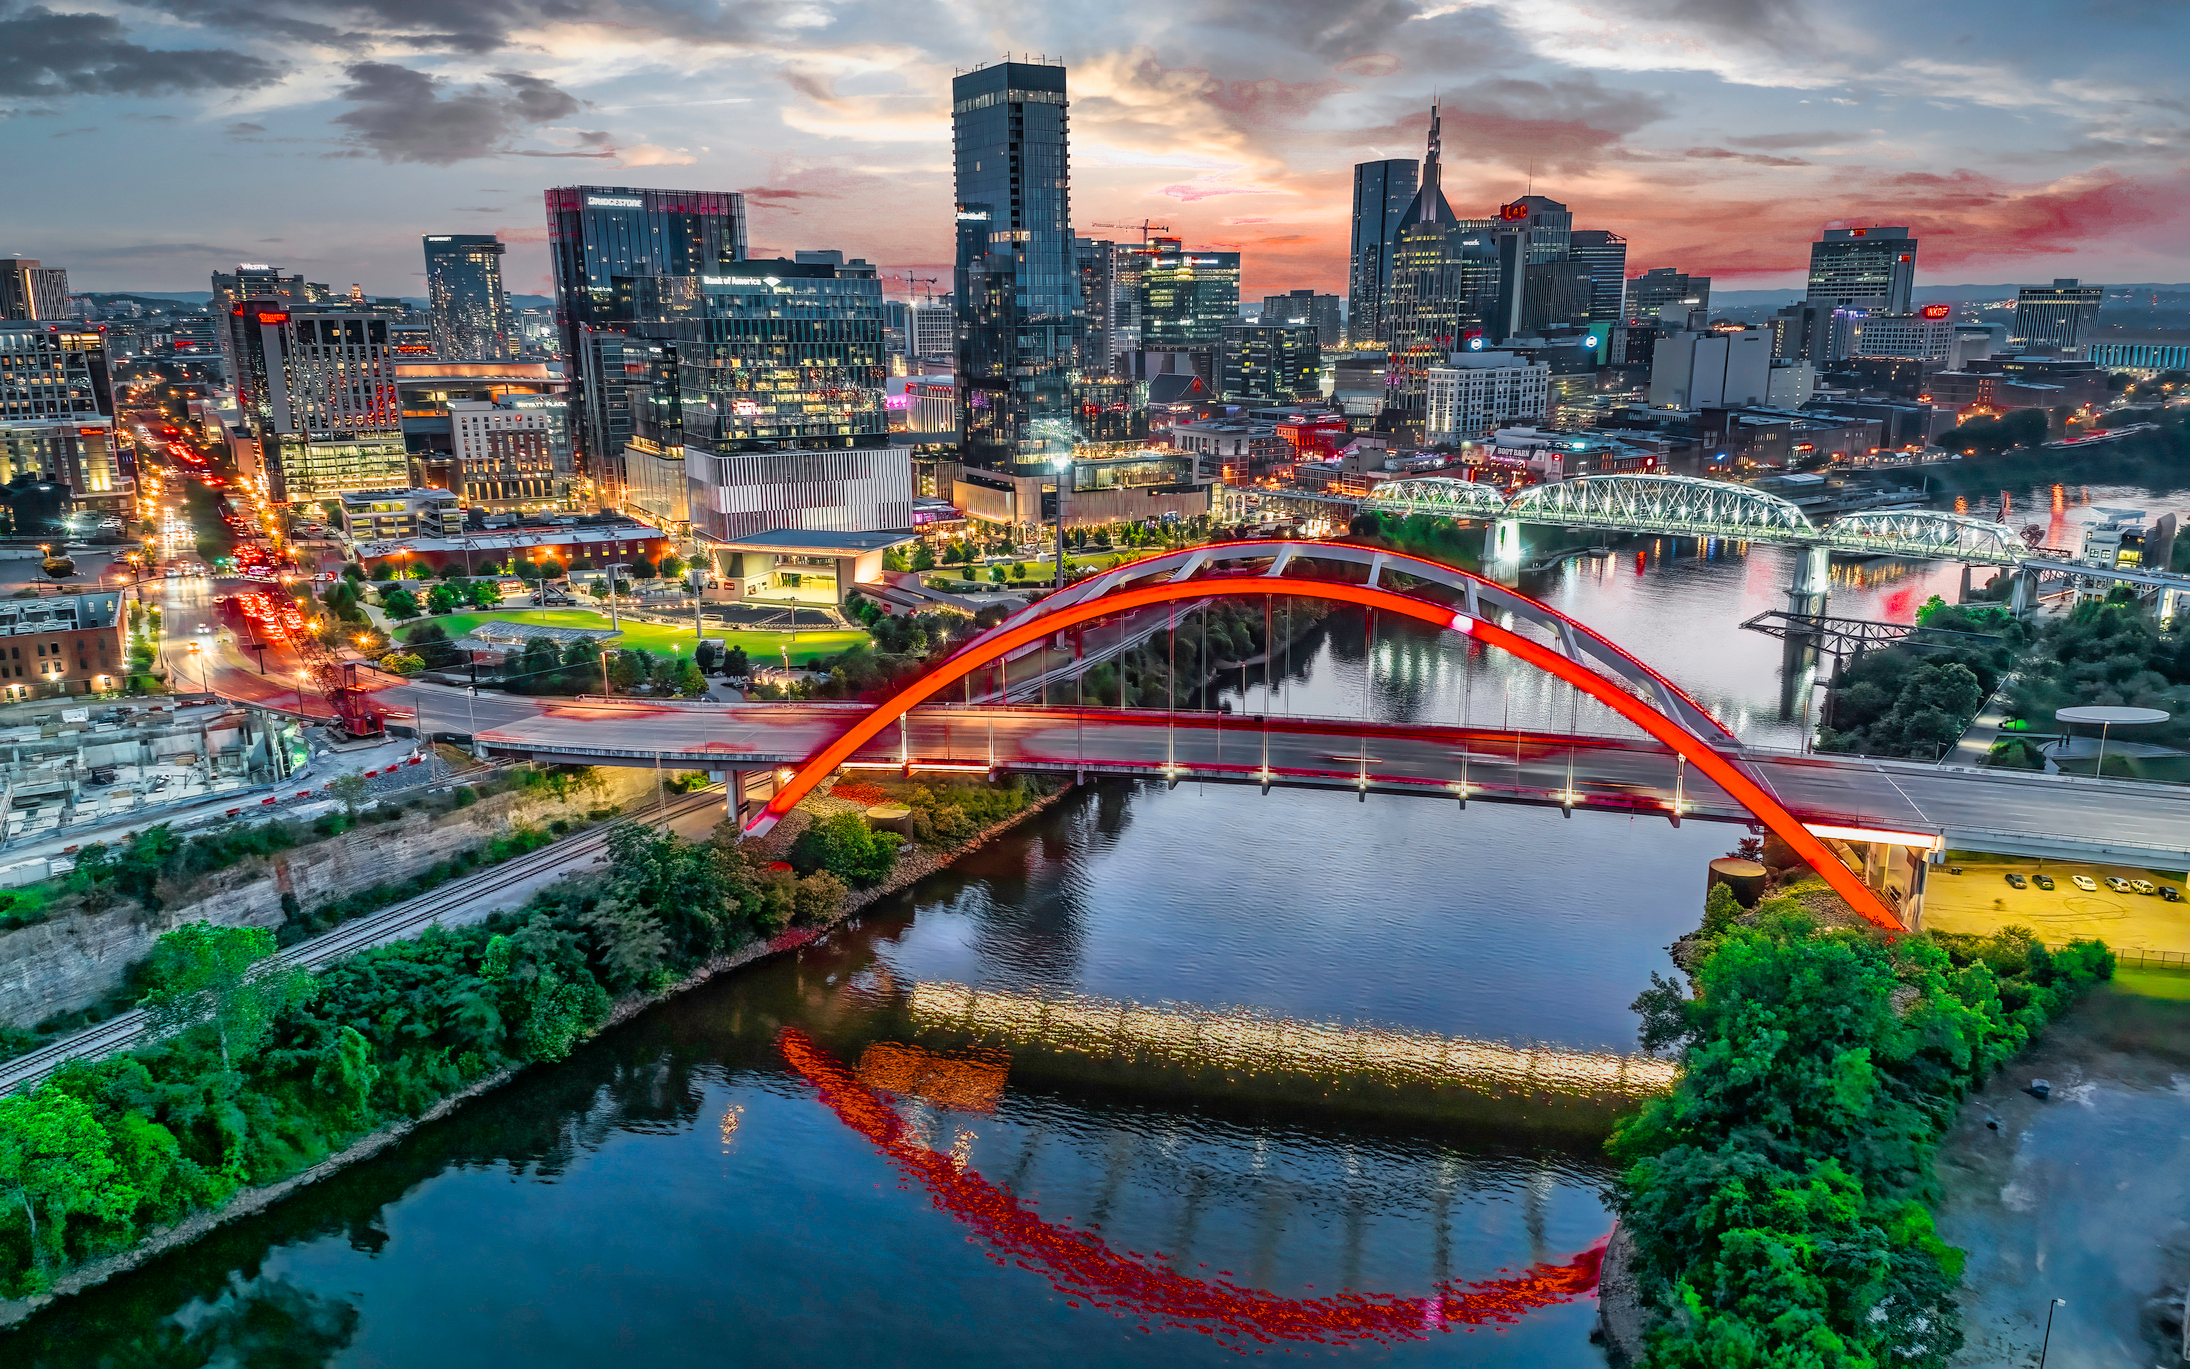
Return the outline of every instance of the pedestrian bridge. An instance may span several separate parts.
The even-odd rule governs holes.
[[[1859,511],[1819,525],[1791,501],[1746,485],[1684,476],[1628,474],[1590,476],[1526,486],[1509,496],[1490,485],[1447,477],[1426,476],[1385,482],[1361,502],[1364,509],[1501,523],[1533,523],[1608,532],[1738,540],[1824,548],[1831,553],[1945,559],[1996,565],[2017,565],[2031,553],[2014,531],[2001,524],[1934,510]]]
[[[640,701],[551,705],[538,715],[477,734],[487,752],[559,761],[695,768],[742,776],[732,789],[750,795],[756,777],[766,801],[747,828],[761,833],[839,768],[951,772],[1027,771],[1342,790],[1432,796],[1462,809],[1471,799],[1543,805],[1560,809],[1760,823],[1779,835],[1857,909],[1883,925],[1906,926],[1920,906],[1924,854],[1955,848],[2181,868],[2190,858],[2190,794],[2168,787],[1750,751],[1678,687],[1582,624],[1497,583],[1419,559],[1345,543],[1223,543],[1131,564],[1052,595],[969,642],[896,696],[876,705],[674,705]],[[1632,729],[1620,736],[1103,706],[1082,698],[1070,706],[1012,705],[1011,663],[1036,657],[1082,663],[1085,629],[1104,619],[1177,612],[1216,598],[1259,599],[1266,607],[1289,597],[1342,603],[1468,635],[1554,676],[1596,700]],[[970,701],[976,676],[999,705],[945,702],[956,684]],[[1051,682],[1057,671],[1021,667],[1021,677]]]

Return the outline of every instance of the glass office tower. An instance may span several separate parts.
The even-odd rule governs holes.
[[[423,241],[427,284],[429,319],[435,355],[442,360],[511,360],[519,354],[501,275],[500,262],[507,247],[492,234],[445,234],[426,236]]]
[[[1066,71],[1062,64],[1007,62],[976,68],[952,79],[958,242],[955,301],[960,325],[957,376],[961,400],[961,459],[967,464],[998,469],[1045,466],[1055,457],[1069,453],[1079,434],[1072,401],[1085,331],[1084,305],[1070,212]]]
[[[622,499],[621,433],[630,430],[625,399],[616,393],[617,367],[601,363],[623,346],[598,336],[631,321],[629,310],[636,280],[645,277],[698,275],[720,270],[746,256],[746,220],[742,194],[593,186],[555,187],[545,191],[558,329],[564,357],[575,373],[571,402],[581,461],[601,505],[614,508]]]
[[[1391,274],[1389,251],[1402,219],[1414,201],[1418,187],[1417,164],[1409,158],[1356,164],[1355,170],[1348,303],[1348,336],[1355,343],[1389,340],[1383,305]]]

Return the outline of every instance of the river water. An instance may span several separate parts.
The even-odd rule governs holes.
[[[274,1209],[46,1312],[0,1340],[11,1365],[631,1365],[636,1364],[1140,1365],[1230,1362],[1237,1353],[1306,1352],[1370,1364],[1597,1365],[1590,1300],[1558,1297],[1559,1275],[1607,1234],[1603,1124],[1625,1097],[1602,1081],[1633,1044],[1631,1002],[1698,914],[1705,864],[1739,829],[1528,809],[1187,785],[1087,790],[825,941],[693,991]],[[1524,585],[1661,668],[1760,744],[1799,745],[1800,718],[1784,720],[1779,644],[1738,624],[1784,602],[1785,554],[1651,544],[1565,565]],[[1232,707],[1590,727],[1574,700],[1424,633],[1380,628],[1371,653],[1360,620],[1340,617],[1303,642],[1288,680],[1218,691]],[[1498,1052],[1468,1042],[1544,1045],[1537,1067],[1584,1081],[1555,1096],[1471,1092],[1388,1063],[1429,1048],[1448,1069]],[[1931,593],[1954,597],[1958,568],[1841,568],[1834,612],[1905,621]],[[2097,504],[2154,502],[2139,491],[2062,499],[2062,538]]]

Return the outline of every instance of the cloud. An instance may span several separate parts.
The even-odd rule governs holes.
[[[87,126],[59,131],[48,135],[51,138],[57,139],[98,132],[98,126]]]
[[[240,121],[231,123],[225,127],[224,132],[232,136],[240,137],[252,134],[264,133],[268,130],[265,125],[247,121]]]
[[[343,68],[351,83],[336,94],[358,106],[331,121],[346,130],[356,147],[392,163],[419,163],[446,166],[467,160],[511,153],[510,139],[534,126],[578,113],[582,103],[544,79],[517,72],[492,73],[501,88],[482,84],[459,86],[441,78],[390,63],[359,62]],[[523,154],[597,156],[598,152]]]
[[[107,15],[91,13],[59,14],[36,5],[25,8],[0,10],[0,96],[50,98],[71,95],[151,95],[229,89],[251,89],[272,84],[282,74],[276,64],[230,49],[153,50],[127,41],[122,23]]]
[[[1819,131],[1815,132],[1793,132],[1732,137],[1724,141],[1733,146],[1772,151],[1830,146],[1864,139],[1866,135],[1850,132]]]
[[[1759,153],[1743,153],[1717,147],[1704,146],[1685,149],[1680,155],[1690,159],[1729,160],[1754,165],[1774,167],[1801,167],[1814,164],[1799,158],[1777,157]]]

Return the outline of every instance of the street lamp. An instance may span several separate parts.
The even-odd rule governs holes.
[[[2050,1338],[2050,1331],[2054,1315],[2058,1307],[2066,1305],[2066,1300],[2061,1298],[2055,1298],[2050,1301],[2045,1333],[2041,1348],[2041,1357],[2039,1363],[2039,1369],[2043,1369],[2049,1348]]]

